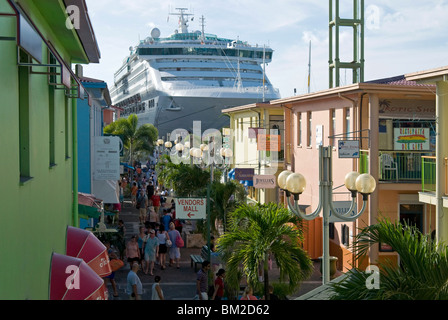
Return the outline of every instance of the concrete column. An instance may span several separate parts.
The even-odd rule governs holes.
[[[438,241],[448,243],[448,209],[443,207],[443,197],[445,194],[445,168],[444,159],[448,154],[448,81],[439,81],[435,84],[437,85],[436,100],[436,128],[437,133],[436,140],[436,158],[437,156],[436,165],[436,196],[437,200],[436,205],[436,212],[437,216],[436,225],[436,234]]]
[[[372,225],[377,223],[378,211],[379,187],[378,180],[379,182],[379,98],[377,94],[369,94],[369,123],[371,139],[370,144],[370,159],[369,170],[370,174],[374,177],[377,182],[377,186],[375,191],[369,198],[369,224]],[[378,246],[372,246],[369,255],[371,264],[377,263],[378,257]]]

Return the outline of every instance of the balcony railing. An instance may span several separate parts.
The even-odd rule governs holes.
[[[432,156],[434,153],[405,152],[383,151],[379,151],[379,181],[412,182],[420,182],[422,179],[422,156]]]
[[[437,180],[436,171],[436,157],[432,156],[422,156],[422,192],[436,192],[436,184]],[[448,196],[448,158],[444,158],[444,170],[443,174],[444,184],[444,192],[445,196]]]
[[[422,156],[422,191],[425,192],[435,192],[436,190],[436,157],[430,156]]]

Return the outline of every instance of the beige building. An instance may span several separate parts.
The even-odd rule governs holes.
[[[330,255],[338,257],[338,269],[344,271],[355,265],[350,247],[358,228],[376,223],[381,216],[394,221],[407,221],[415,225],[424,233],[431,233],[435,228],[435,215],[419,201],[419,191],[421,191],[422,157],[433,156],[435,151],[435,86],[408,81],[402,76],[364,83],[360,83],[313,93],[272,101],[272,106],[284,109],[285,119],[284,145],[286,150],[285,165],[286,169],[303,174],[307,181],[307,188],[300,198],[300,205],[306,207],[306,212],[311,213],[319,204],[319,191],[318,145],[333,146],[333,185],[334,201],[344,209],[344,203],[350,200],[350,194],[344,186],[345,175],[352,171],[371,174],[377,182],[377,189],[369,198],[367,211],[355,222],[334,222],[330,227]],[[322,256],[322,218],[309,222],[305,246],[313,259]],[[359,158],[340,158],[338,146],[340,141],[359,141],[360,149]],[[368,264],[385,259],[397,260],[397,255],[389,250],[387,243],[372,248]],[[361,207],[362,199],[358,195],[358,211]]]

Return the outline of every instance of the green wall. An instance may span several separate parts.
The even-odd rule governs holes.
[[[53,252],[65,254],[66,227],[72,224],[72,172],[73,164],[71,123],[72,125],[72,100],[67,101],[63,90],[55,90],[55,166],[50,167],[49,130],[49,88],[47,75],[30,74],[29,132],[30,158],[30,174],[33,178],[24,184],[20,184],[19,133],[19,89],[18,82],[17,49],[15,41],[0,41],[0,152],[0,204],[0,299],[15,300],[48,300],[51,256]],[[16,36],[16,19],[12,17],[0,17],[0,36]],[[36,14],[36,26],[45,30],[45,34],[51,34],[45,21],[39,21]],[[5,0],[0,0],[0,12],[12,12]],[[43,44],[43,55],[47,58],[47,48]],[[66,157],[66,140],[68,144],[69,158]],[[33,68],[33,71],[42,71],[46,68]],[[55,44],[57,51],[65,51]]]

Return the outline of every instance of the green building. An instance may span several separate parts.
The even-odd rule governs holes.
[[[84,96],[84,89],[72,69],[72,65],[78,64],[99,63],[100,54],[84,0],[0,0],[0,151],[0,175],[1,179],[0,198],[0,300],[48,300],[49,288],[52,253],[66,254],[66,226],[78,226],[77,174],[76,107],[77,96]]]

